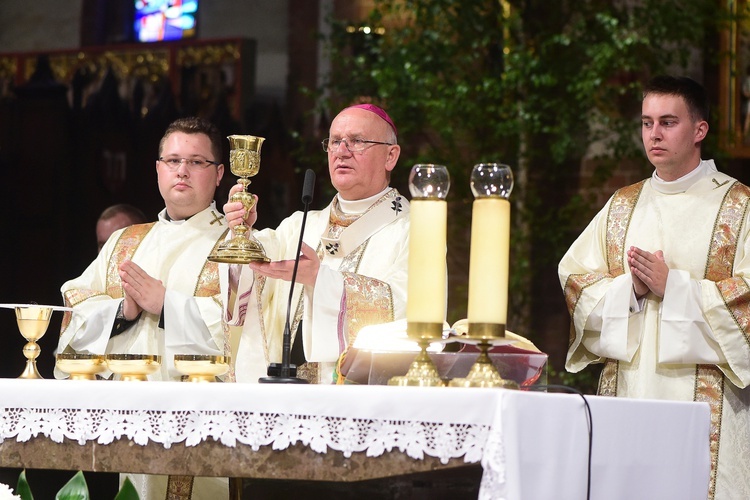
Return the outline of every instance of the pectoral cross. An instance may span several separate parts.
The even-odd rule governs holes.
[[[222,217],[218,215],[212,210],[211,213],[213,215],[214,219],[211,221],[210,220],[210,225],[212,225],[217,222],[218,222],[220,226],[223,226],[222,222]]]

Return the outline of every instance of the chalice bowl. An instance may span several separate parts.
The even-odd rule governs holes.
[[[230,359],[228,356],[214,355],[188,355],[176,354],[174,357],[174,365],[176,370],[183,375],[188,382],[215,382],[217,377],[223,375],[229,371],[230,365]]]
[[[251,182],[249,178],[257,174],[260,166],[260,150],[265,138],[249,135],[232,135],[228,137],[230,144],[230,171],[239,177],[237,184],[241,185],[242,189],[230,197],[231,202],[241,201],[247,213],[254,207],[255,200],[252,194],[248,191],[248,187]],[[253,261],[269,262],[270,260],[265,254],[261,244],[252,234],[251,229],[243,222],[234,228],[234,237],[224,242],[208,257],[209,261],[234,264],[244,264]]]
[[[21,334],[27,342],[23,349],[24,356],[27,357],[26,366],[22,374],[17,378],[32,379],[42,379],[36,365],[36,360],[39,356],[41,349],[37,343],[44,335],[48,328],[53,308],[48,306],[31,305],[23,306],[15,306],[17,322]]]

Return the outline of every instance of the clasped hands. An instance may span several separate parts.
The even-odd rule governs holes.
[[[640,299],[650,291],[659,297],[663,297],[665,290],[669,269],[665,262],[663,252],[659,250],[653,253],[643,250],[637,247],[632,246],[627,252],[627,258],[631,271],[633,286],[636,297]]]
[[[256,202],[248,211],[240,201],[232,202],[231,198],[233,194],[243,189],[241,185],[234,185],[230,191],[229,200],[223,207],[224,213],[229,226],[233,229],[244,221],[245,225],[251,229],[257,220],[257,195],[253,195]],[[303,242],[296,278],[296,282],[307,285],[314,286],[320,266],[320,260],[314,249]],[[272,278],[291,281],[295,262],[293,259],[270,262],[251,262],[247,265],[257,273]]]
[[[125,260],[119,267],[119,273],[122,283],[125,295],[123,303],[122,312],[126,320],[134,320],[144,310],[153,314],[160,315],[163,308],[166,289],[161,281],[152,277],[136,264],[129,260]]]

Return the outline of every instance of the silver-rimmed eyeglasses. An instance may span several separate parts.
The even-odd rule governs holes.
[[[202,170],[207,168],[211,165],[217,166],[221,164],[201,157],[184,158],[174,157],[165,158],[159,156],[158,160],[165,164],[169,170],[174,171],[178,169],[183,162],[185,163],[187,168],[191,170]]]
[[[393,145],[393,143],[361,139],[360,138],[348,139],[334,139],[326,138],[321,143],[324,151],[327,152],[338,150],[339,146],[343,143],[349,152],[359,152],[363,151],[369,147],[369,145]]]

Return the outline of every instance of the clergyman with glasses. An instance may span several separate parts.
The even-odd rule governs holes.
[[[115,232],[110,236],[97,257],[80,276],[65,283],[61,289],[66,306],[72,307],[75,312],[64,317],[57,351],[99,354],[151,354],[162,356],[161,371],[149,376],[150,380],[180,380],[180,374],[174,370],[174,354],[224,354],[224,338],[217,264],[207,261],[207,257],[228,231],[228,224],[214,203],[214,194],[224,174],[224,166],[221,161],[223,138],[215,125],[200,118],[181,118],[170,124],[161,140],[155,165],[159,190],[165,204],[156,222],[133,225]],[[135,485],[142,499],[165,499],[168,489],[178,491],[182,488],[178,481],[193,481],[189,476],[128,475]],[[192,499],[213,499],[228,498],[228,478],[195,478]],[[56,370],[55,377],[62,378],[68,375]]]
[[[173,354],[223,354],[224,345],[219,294],[218,270],[215,263],[207,263],[206,258],[228,230],[227,222],[214,204],[214,193],[224,174],[224,166],[221,161],[223,139],[215,125],[199,118],[181,118],[169,125],[159,145],[159,153],[155,163],[159,190],[165,204],[156,222],[133,225],[115,232],[108,239],[97,257],[80,276],[65,283],[61,289],[66,306],[73,307],[76,313],[64,316],[57,352],[136,354],[162,355],[161,371],[149,377],[153,380],[179,380],[180,374],[173,369]],[[66,377],[63,372],[55,372],[58,378]]]
[[[405,318],[409,235],[409,203],[397,190],[389,186],[390,176],[400,155],[396,125],[383,109],[370,103],[347,107],[335,117],[330,128],[330,136],[321,143],[327,155],[330,178],[337,194],[325,209],[308,213],[302,251],[291,308],[291,328],[297,345],[301,334],[304,360],[297,358],[298,376],[315,383],[332,383],[341,379],[336,363],[363,326],[384,323]],[[221,265],[222,292],[228,323],[242,329],[238,346],[235,367],[237,381],[254,382],[265,376],[267,365],[281,362],[283,333],[290,292],[290,284],[303,214],[298,211],[282,222],[277,229],[264,229],[254,233],[272,262],[241,265]],[[246,214],[240,202],[229,202],[223,207],[230,227],[235,227],[244,219],[250,227],[257,221],[256,209],[261,201]]]

